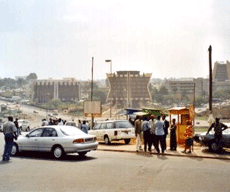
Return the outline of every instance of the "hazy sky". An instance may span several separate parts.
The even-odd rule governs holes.
[[[113,72],[120,70],[138,70],[145,73],[152,73],[152,78],[208,77],[208,48],[211,44],[213,48],[213,62],[230,60],[230,0],[224,0],[126,0],[19,0],[0,0],[0,78],[6,77],[25,76],[32,72],[36,73],[39,79],[50,78],[74,77],[78,79],[91,79],[92,56],[94,59],[94,79],[104,79],[110,70],[110,63],[105,63],[105,59],[111,59]]]

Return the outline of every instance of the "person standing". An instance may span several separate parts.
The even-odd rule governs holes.
[[[1,160],[5,161],[9,161],[10,159],[11,152],[13,144],[13,139],[15,138],[17,141],[17,129],[14,123],[13,122],[13,117],[9,116],[8,119],[8,120],[5,124],[4,122],[3,129],[4,136],[5,142],[5,146],[3,155],[3,159]]]
[[[141,132],[142,132],[141,128],[142,122],[140,117],[138,116],[137,115],[136,120],[134,124],[135,129],[136,143],[136,151],[139,152],[137,151],[141,150]]]
[[[61,118],[58,119],[58,124],[56,125],[60,126],[63,126],[64,125]]]
[[[156,142],[156,149],[158,153],[160,153],[159,146],[159,142],[161,146],[161,150],[163,154],[165,149],[165,145],[164,134],[165,136],[164,129],[164,124],[161,120],[160,122],[160,115],[159,117],[158,115],[157,120],[155,124],[155,128]]]
[[[149,139],[150,135],[150,127],[148,119],[148,117],[144,117],[144,122],[142,123],[141,130],[143,131],[144,145],[144,150],[146,153],[147,147],[148,145],[148,149],[150,152],[150,142],[149,144],[150,137]]]
[[[81,129],[84,133],[88,134],[89,126],[87,125],[85,120],[84,119],[82,126],[81,125]]]
[[[167,147],[167,143],[166,140],[168,133],[169,123],[166,119],[166,116],[164,115],[163,114],[162,119],[164,123],[164,134],[165,132],[164,136],[164,140],[165,144],[164,143],[165,149],[166,151]]]
[[[170,128],[170,150],[176,151],[177,147],[176,135],[176,131],[177,127],[175,121],[176,123],[176,119],[173,119],[172,122],[172,124]]]
[[[217,118],[216,118],[214,123],[212,123],[212,124],[208,130],[206,134],[210,134],[209,133],[213,127],[214,129],[215,134],[214,132],[214,138],[218,146],[222,145],[221,144],[222,136],[222,131],[223,131],[228,128],[226,125],[218,121],[221,119]]]
[[[17,117],[14,122],[15,126],[17,129],[17,135],[18,137],[21,133],[21,131],[19,127],[18,121]]]
[[[150,146],[150,150],[151,152],[152,144],[155,148],[156,150],[156,143],[155,128],[155,122],[154,121],[155,117],[156,116],[152,115],[151,114],[149,122],[150,128],[150,142],[149,140]]]

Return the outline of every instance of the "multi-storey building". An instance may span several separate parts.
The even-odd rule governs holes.
[[[226,64],[222,63],[216,62],[215,63],[213,71],[213,79],[214,83],[213,84],[214,90],[229,89],[230,89],[230,62],[228,61],[226,61]]]
[[[33,100],[35,100],[41,103],[46,102],[53,99],[60,99],[61,101],[68,102],[79,101],[80,99],[80,87],[79,83],[76,79],[72,78],[65,78],[61,80],[54,79],[40,80],[34,80],[32,81],[33,93]]]
[[[183,93],[183,92],[189,95],[194,95],[194,92],[196,97],[204,96],[204,94],[208,94],[209,79],[199,78],[195,79],[191,78],[188,79],[177,79],[168,81],[168,88],[169,90],[172,94]]]
[[[107,77],[109,84],[110,89],[107,97],[107,101],[110,101],[114,103],[118,103],[122,105],[122,106],[131,107],[135,107],[139,106],[139,102],[145,102],[150,101],[152,100],[151,95],[149,89],[149,82],[152,74],[148,73],[141,75],[139,71],[117,71],[117,75],[116,73],[112,73],[107,74]]]

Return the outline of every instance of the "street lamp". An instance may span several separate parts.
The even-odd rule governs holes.
[[[110,64],[110,73],[112,76],[112,60],[105,60],[105,62],[109,62]],[[112,102],[110,101],[111,102],[110,105],[110,119],[112,116]]]

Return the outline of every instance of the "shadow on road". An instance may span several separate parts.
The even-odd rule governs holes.
[[[22,152],[17,156],[12,157],[15,158],[27,159],[42,160],[55,161],[66,162],[66,161],[70,162],[85,161],[97,159],[95,157],[91,157],[86,155],[87,156],[80,156],[77,154],[68,154],[65,156],[60,160],[55,159],[52,155],[52,154],[44,152]]]
[[[114,143],[110,143],[108,146],[121,146],[130,145],[128,144],[127,144],[119,142],[112,142]],[[105,143],[103,142],[99,142],[100,145],[107,146]]]

